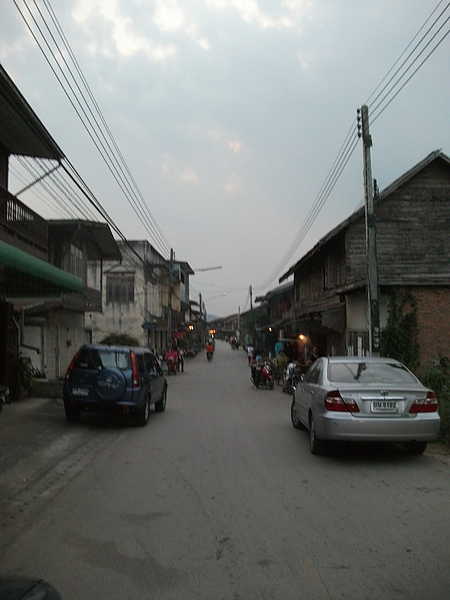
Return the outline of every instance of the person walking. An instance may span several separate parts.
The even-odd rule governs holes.
[[[252,344],[249,344],[247,347],[248,360],[248,364],[250,365],[253,359],[254,353],[254,348]]]

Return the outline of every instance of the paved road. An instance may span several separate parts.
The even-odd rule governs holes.
[[[60,400],[26,400],[5,408],[0,418],[0,571],[42,576],[55,584],[65,600],[140,599],[207,599],[242,600],[265,599],[446,599],[450,596],[449,555],[449,458],[430,453],[414,458],[398,447],[341,446],[323,458],[310,455],[307,434],[293,429],[289,419],[290,399],[277,388],[272,391],[252,388],[245,354],[219,342],[212,364],[202,355],[186,362],[186,372],[170,378],[166,413],[153,413],[146,429],[118,419],[88,416],[74,426],[66,423]]]

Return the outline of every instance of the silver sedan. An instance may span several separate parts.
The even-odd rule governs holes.
[[[369,442],[398,442],[403,444],[410,453],[422,454],[428,443],[437,439],[440,427],[437,399],[434,392],[423,386],[413,373],[397,360],[386,358],[364,357],[322,357],[315,361],[295,389],[291,409],[291,420],[295,429],[308,429],[310,434],[310,449],[313,454],[320,454],[326,449],[326,440]]]

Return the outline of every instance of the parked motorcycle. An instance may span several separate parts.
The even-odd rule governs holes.
[[[3,405],[4,404],[9,403],[8,396],[9,398],[9,388],[5,385],[1,384],[0,387],[0,412],[2,411]]]
[[[283,392],[287,393],[292,396],[295,390],[296,385],[301,381],[304,372],[304,368],[296,363],[292,362],[287,365],[286,370],[283,377],[282,384],[282,388]]]
[[[268,361],[265,361],[255,366],[254,373],[251,378],[254,385],[257,389],[261,386],[264,386],[270,389],[274,389],[274,376],[273,369],[271,365]]]

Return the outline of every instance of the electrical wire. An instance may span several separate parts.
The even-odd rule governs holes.
[[[129,199],[130,203],[135,211],[140,220],[147,224],[149,234],[164,246],[166,252],[170,252],[170,247],[156,221],[151,213],[121,152],[93,94],[62,29],[50,4],[49,0],[44,0],[44,3],[56,29],[61,37],[64,45],[87,92],[115,150],[120,159],[120,162],[113,153],[107,153],[110,160],[115,163],[112,173],[115,178],[115,167],[118,167],[121,173],[120,179],[123,186],[119,185],[126,196],[131,192],[133,197]],[[94,122],[103,138],[108,146],[108,150],[111,151],[111,147],[86,99],[71,70],[66,61],[65,62],[66,66],[94,120]],[[39,11],[54,42],[58,50],[60,56],[64,57],[41,12]],[[37,7],[36,0],[33,1]],[[125,172],[121,167],[125,167]],[[137,189],[138,195],[134,191]]]
[[[444,1],[440,1],[391,68],[369,97],[369,101],[378,92],[373,101],[379,101],[372,109],[372,123],[376,121],[412,78],[436,50],[448,35],[449,31],[445,31],[430,51],[404,82],[400,84],[414,65],[444,28],[450,18],[448,16],[443,23],[442,18],[448,10],[450,3],[446,5],[395,72],[378,93],[380,88],[409,49]],[[270,276],[259,288],[267,288],[275,279],[277,275],[293,257],[317,218],[343,172],[358,144],[358,140],[354,138],[355,127],[354,122],[326,178],[299,231],[279,263]],[[419,50],[418,54],[407,67],[408,60]],[[438,29],[432,35],[432,31],[437,25]],[[392,82],[392,87],[387,88]],[[386,93],[380,98],[386,90]],[[431,35],[430,39],[426,40]]]
[[[15,0],[13,0],[19,12],[72,106],[105,163],[136,214],[154,242],[161,250],[163,254],[169,252],[170,247],[144,200],[118,147],[93,95],[68,43],[57,20],[48,0],[44,0],[45,5],[56,30],[62,38],[64,46],[72,60],[84,86],[94,104],[94,107],[107,131],[110,139],[109,141],[66,60],[65,56],[50,28],[46,19],[35,0],[34,4],[58,53],[58,58],[55,54],[42,28],[25,0],[22,0],[50,55],[60,71],[61,77],[55,70],[48,55],[33,30],[26,16]],[[73,86],[61,65],[65,66],[74,84]]]

